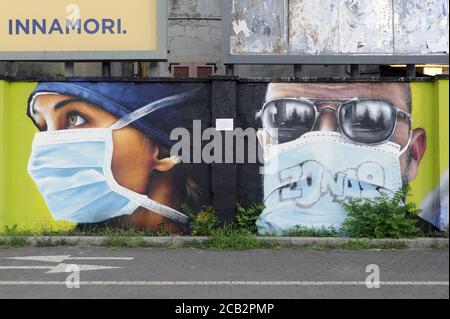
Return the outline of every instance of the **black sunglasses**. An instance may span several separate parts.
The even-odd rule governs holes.
[[[372,145],[381,144],[390,140],[394,133],[397,126],[397,118],[408,120],[410,127],[412,122],[410,114],[401,110],[389,100],[373,98],[356,98],[348,100],[338,99],[327,99],[305,98],[280,98],[271,100],[265,103],[261,110],[257,113],[257,117],[270,136],[278,141],[279,145],[297,139],[303,135],[316,129],[317,123],[321,112],[326,109],[334,111],[337,118],[338,129],[343,135],[347,139],[355,143],[361,144]],[[337,109],[328,106],[323,106],[319,111],[316,105],[320,102],[331,102],[339,104]]]

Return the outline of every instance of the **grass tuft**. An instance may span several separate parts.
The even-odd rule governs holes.
[[[24,247],[26,244],[26,238],[22,237],[13,236],[2,239],[0,239],[0,248],[11,248]]]

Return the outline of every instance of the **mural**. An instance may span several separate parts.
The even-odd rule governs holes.
[[[262,232],[276,233],[280,234],[299,224],[317,228],[333,226],[339,228],[346,216],[339,202],[345,200],[350,201],[359,197],[372,198],[378,197],[383,193],[393,193],[416,178],[420,164],[426,149],[426,131],[422,128],[412,128],[412,94],[408,84],[394,83],[313,84],[308,83],[274,83],[269,85],[265,104],[259,114],[264,130],[259,136],[265,152],[264,196],[267,208],[259,221]]]
[[[242,204],[265,203],[266,207],[257,223],[260,233],[280,234],[298,225],[313,227],[331,226],[338,228],[346,216],[339,202],[362,197],[373,198],[383,193],[391,194],[404,185],[411,185],[412,200],[423,209],[422,218],[440,229],[448,229],[448,80],[421,82],[273,83],[236,81],[232,83],[218,79],[212,86],[211,81],[125,82],[54,82],[32,83],[0,81],[0,197],[0,227],[17,225],[21,229],[44,229],[62,230],[77,227],[134,227],[156,231],[163,229],[174,234],[190,234],[189,217],[180,212],[180,204],[185,203],[197,211],[208,205],[214,205],[221,221],[232,219],[234,213],[226,207],[235,206],[234,198]],[[200,138],[200,146],[207,143],[199,132],[195,133],[197,124],[201,122],[201,130],[214,128],[211,137],[223,134],[214,124],[216,119],[232,117],[236,126],[248,135],[253,130],[258,139],[262,156],[257,162],[227,162],[183,161],[184,155],[171,152],[177,142],[172,133],[181,128]],[[193,156],[199,152],[188,150]]]
[[[203,193],[195,179],[195,171],[184,167],[177,156],[169,157],[170,149],[174,142],[170,140],[170,131],[177,126],[188,127],[195,113],[192,109],[198,104],[205,103],[200,96],[207,96],[201,90],[206,88],[198,84],[177,85],[126,83],[92,83],[88,82],[68,83],[39,83],[30,94],[26,111],[29,118],[39,131],[34,137],[27,166],[28,173],[42,196],[53,220],[69,222],[84,226],[131,226],[157,231],[163,228],[170,233],[185,234],[188,230],[188,217],[177,210],[179,203],[184,202],[194,207],[198,206]]]

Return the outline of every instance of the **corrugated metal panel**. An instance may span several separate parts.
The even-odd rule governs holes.
[[[232,17],[231,54],[251,54],[256,53],[279,54],[283,53],[284,31],[284,0],[233,0]]]

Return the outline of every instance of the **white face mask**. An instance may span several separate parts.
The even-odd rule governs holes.
[[[138,207],[142,207],[175,221],[184,224],[188,224],[188,217],[178,211],[157,202],[144,195],[137,193],[119,185],[113,175],[111,168],[113,153],[113,132],[127,126],[133,122],[155,111],[172,104],[192,95],[196,90],[170,97],[151,103],[124,117],[108,128],[81,129],[54,131],[37,133],[33,142],[32,151],[28,166],[29,172],[43,196],[54,219],[79,223],[96,223],[120,216],[132,214]]]
[[[317,228],[333,226],[338,229],[346,218],[346,214],[339,202],[344,200],[348,201],[359,197],[370,198],[378,197],[383,193],[393,193],[402,187],[402,180],[400,164],[400,157],[408,148],[411,141],[411,136],[407,147],[402,151],[400,145],[390,142],[375,146],[358,145],[348,142],[339,132],[323,132],[315,131],[306,134],[294,141],[279,145],[266,145],[264,152],[265,156],[264,195],[266,208],[257,223],[261,233],[272,233],[281,234],[299,225]]]

